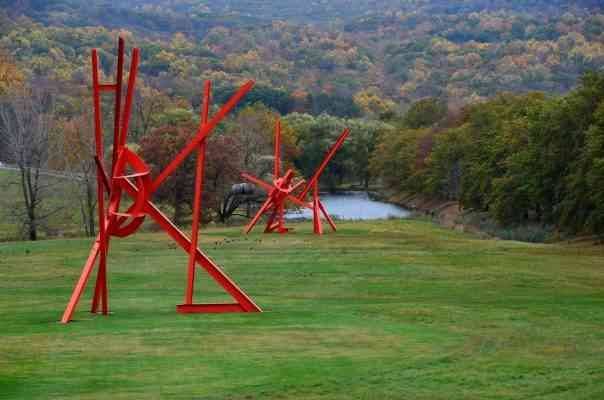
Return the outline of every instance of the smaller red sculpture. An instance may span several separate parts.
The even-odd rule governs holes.
[[[313,216],[313,230],[315,234],[321,235],[323,231],[321,219],[321,213],[335,232],[336,226],[320,199],[318,187],[318,181],[328,164],[343,144],[350,133],[350,129],[345,129],[334,143],[313,175],[298,195],[292,194],[305,183],[304,179],[292,184],[294,172],[289,168],[283,176],[280,175],[281,165],[280,146],[281,126],[278,119],[275,127],[273,180],[272,184],[264,181],[248,173],[240,174],[244,179],[255,184],[268,193],[266,200],[244,230],[246,234],[250,232],[264,214],[270,213],[264,232],[269,233],[273,232],[284,233],[289,231],[284,225],[285,204],[289,201],[301,207],[312,210]],[[304,199],[312,189],[312,201],[308,202]]]

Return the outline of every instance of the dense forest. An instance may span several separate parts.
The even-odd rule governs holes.
[[[88,234],[94,233],[94,165],[91,157],[89,49],[99,48],[103,76],[113,75],[116,37],[125,36],[129,47],[140,47],[142,56],[129,145],[160,168],[189,137],[197,119],[203,80],[214,81],[214,103],[222,103],[244,79],[255,79],[256,88],[210,141],[206,218],[223,221],[229,217],[224,208],[225,198],[242,169],[260,174],[270,172],[265,157],[270,154],[274,118],[283,117],[286,161],[304,176],[311,172],[321,154],[344,126],[350,127],[353,133],[320,182],[325,190],[349,185],[458,201],[465,209],[483,211],[503,225],[535,223],[574,233],[604,233],[604,194],[598,188],[604,174],[604,14],[599,1],[508,1],[380,0],[292,1],[94,0],[0,1],[0,118],[0,161],[23,168],[22,175],[31,185],[3,208],[24,208],[23,214],[5,213],[21,222],[23,235],[46,225],[43,220],[55,214],[52,206],[42,198],[51,185],[37,184],[36,167],[80,176],[74,190],[79,200],[81,225]],[[184,172],[174,178],[171,189],[157,195],[179,220],[190,202],[190,193],[175,188],[185,187],[192,176]],[[30,126],[46,134],[29,140],[40,146],[26,154],[16,150],[16,114],[40,117]]]

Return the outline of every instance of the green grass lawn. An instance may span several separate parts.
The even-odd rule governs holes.
[[[51,240],[34,243],[0,243],[0,398],[49,399],[352,399],[604,399],[604,248],[591,245],[544,245],[488,240],[440,228],[426,221],[395,220],[378,222],[341,223],[338,233],[315,237],[309,224],[296,225],[294,234],[242,236],[236,227],[203,231],[202,246],[264,310],[264,314],[178,315],[174,307],[183,301],[187,257],[163,234],[139,234],[125,240],[113,240],[109,262],[111,316],[105,317],[88,314],[90,290],[84,296],[73,323],[64,326],[58,322],[91,244],[89,239]],[[197,301],[219,301],[226,299],[203,272],[198,277]]]

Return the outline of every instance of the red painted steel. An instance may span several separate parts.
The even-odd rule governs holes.
[[[236,303],[229,303],[225,304],[182,304],[177,306],[177,311],[180,313],[214,313],[237,312],[245,312],[246,310],[242,308],[242,306]]]
[[[350,133],[350,129],[345,129],[340,135],[336,141],[329,150],[314,174],[313,175],[310,180],[307,181],[307,184],[303,191],[300,193],[298,197],[303,200],[307,194],[313,187],[318,180],[328,164],[335,155],[346,139]]]
[[[123,72],[125,49],[125,43],[123,38],[119,36],[118,43],[118,51],[116,71],[116,79],[114,105],[114,130],[113,143],[118,143],[119,139],[120,125],[122,89],[123,79]],[[112,167],[116,165],[118,153],[118,146],[114,145],[112,153]],[[113,176],[113,171],[111,171]]]
[[[191,305],[193,301],[193,295],[195,276],[195,259],[198,240],[199,223],[201,216],[201,196],[203,188],[204,169],[206,146],[206,141],[204,140],[200,143],[196,162],[195,189],[193,208],[193,215],[191,239],[191,243],[189,251],[189,259],[188,266],[187,285],[185,295],[185,305]],[[211,83],[206,81],[204,89],[202,110],[200,118],[202,126],[207,124],[210,104]],[[183,308],[176,308],[179,310]]]
[[[244,230],[246,234],[250,232],[263,215],[270,212],[264,232],[268,233],[273,232],[285,233],[289,231],[284,226],[284,217],[286,200],[301,207],[311,209],[313,216],[313,232],[321,236],[323,232],[321,221],[322,214],[332,229],[336,232],[336,225],[319,198],[318,181],[325,168],[341,147],[350,133],[350,129],[345,129],[328,151],[319,166],[300,194],[296,196],[292,194],[306,181],[302,180],[292,185],[293,173],[290,169],[284,176],[280,178],[281,152],[280,146],[281,140],[281,125],[278,119],[275,126],[273,181],[272,185],[252,175],[245,173],[241,173],[242,178],[257,185],[267,193],[267,199],[247,225]],[[312,189],[313,193],[311,203],[305,200],[308,193]],[[291,176],[287,175],[292,172]]]
[[[91,309],[91,312],[97,312],[99,301],[102,303],[102,311],[105,316],[108,312],[108,298],[107,294],[108,288],[106,276],[107,256],[107,234],[105,220],[104,192],[103,181],[97,178],[97,205],[99,225],[99,250],[100,254],[99,269],[97,276]],[[97,164],[97,177],[102,176],[103,172],[101,168],[103,164],[104,154],[102,123],[100,104],[100,91],[99,72],[98,68],[99,64],[98,54],[96,50],[92,51],[92,65],[93,71],[92,75],[93,91],[94,122],[95,138],[95,146],[96,156],[99,161]]]
[[[181,313],[261,312],[260,308],[205,254],[197,246],[198,240],[203,184],[204,157],[206,149],[205,139],[252,87],[254,82],[250,81],[243,85],[216,114],[212,119],[208,120],[211,90],[211,82],[206,82],[204,89],[204,99],[200,125],[194,137],[169,164],[155,180],[151,179],[149,168],[141,158],[126,147],[126,143],[139,63],[139,49],[133,49],[132,53],[125,101],[122,106],[122,91],[124,56],[124,40],[120,38],[118,44],[117,74],[115,83],[103,84],[99,83],[99,65],[97,49],[92,51],[92,68],[94,121],[97,177],[99,232],[61,319],[62,323],[70,322],[98,258],[99,263],[91,310],[96,313],[100,304],[103,314],[108,314],[107,268],[106,264],[110,236],[123,237],[133,234],[142,224],[146,216],[151,217],[189,256],[185,304],[177,306],[177,311]],[[149,199],[166,178],[170,176],[196,148],[197,154],[193,224],[191,240],[170,221]],[[192,304],[195,273],[195,264],[199,266],[237,302],[230,304]],[[113,92],[115,96],[113,144],[111,170],[111,176],[107,175],[104,163],[104,151],[100,92]],[[119,210],[122,194],[128,194],[134,201],[125,212]],[[130,168],[134,173],[125,173]],[[105,202],[106,193],[109,201]]]

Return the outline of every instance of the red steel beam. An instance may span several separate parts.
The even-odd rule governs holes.
[[[195,184],[195,190],[193,208],[193,215],[191,239],[191,244],[189,250],[188,273],[186,290],[185,295],[185,304],[192,304],[193,300],[193,295],[195,276],[195,267],[196,251],[198,242],[199,224],[201,216],[201,199],[203,187],[204,172],[206,145],[206,140],[203,140],[199,146],[196,163]],[[211,81],[205,81],[203,100],[201,114],[201,126],[207,124],[210,104],[211,85]]]
[[[61,323],[67,323],[70,321],[84,289],[99,253],[100,247],[100,235],[98,235],[92,247],[79,279],[73,291],[67,306],[61,318]]]
[[[298,197],[299,199],[303,200],[307,194],[313,187],[313,186],[318,180],[321,175],[329,162],[331,160],[342,145],[351,131],[347,128],[341,134],[336,141],[329,150],[324,158],[322,162],[314,174]]]
[[[132,105],[138,69],[139,59],[139,54],[140,50],[135,47],[132,51],[126,97],[123,114],[121,115],[122,119],[119,134],[119,142],[118,153],[125,144],[128,133]]]
[[[236,303],[229,303],[225,304],[183,304],[177,306],[177,312],[182,313],[215,313],[238,312],[245,312],[242,306]]]
[[[278,179],[280,175],[281,167],[281,125],[280,120],[278,117],[276,120],[275,127],[274,150],[274,162],[273,179]]]
[[[118,146],[115,145],[119,143],[120,133],[121,104],[122,98],[123,73],[125,46],[124,39],[119,36],[118,43],[118,52],[116,72],[115,97],[114,102],[114,126],[113,145],[111,171],[114,176],[114,170],[118,154]]]
[[[105,172],[101,169],[102,163],[97,164],[97,206],[99,222],[99,247],[100,255],[99,266],[92,307],[92,311],[96,312],[99,299],[102,300],[102,310],[104,314],[108,314],[108,305],[106,272],[108,241],[106,226],[105,222],[106,220],[103,184],[102,177]],[[92,71],[93,95],[95,142],[95,148],[96,158],[101,162],[104,158],[103,134],[101,113],[100,94],[99,65],[98,51],[95,48],[91,53]]]

